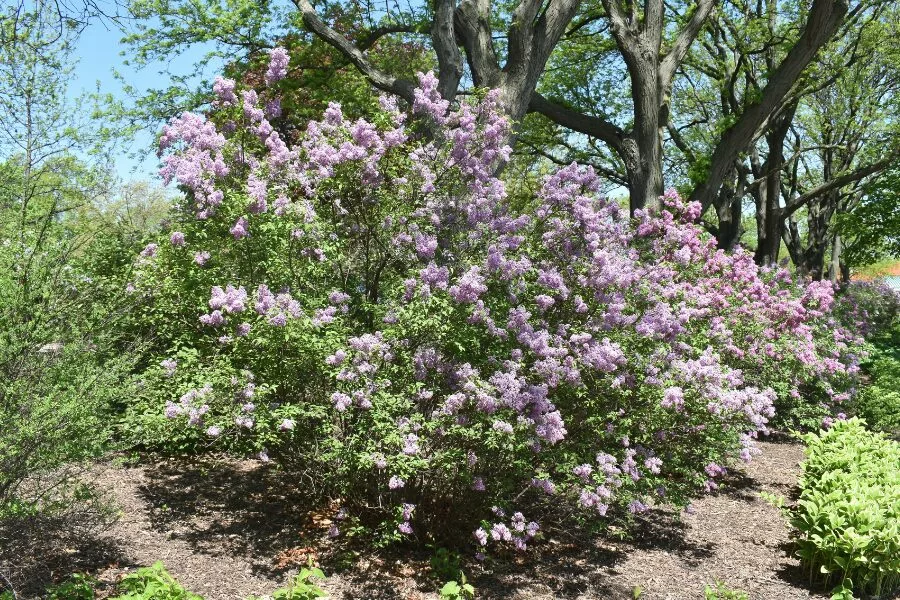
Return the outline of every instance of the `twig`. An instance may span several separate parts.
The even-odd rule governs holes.
[[[0,573],[0,577],[5,583],[8,589],[12,594],[14,600],[18,600],[18,597],[14,588],[9,580],[1,570]]]

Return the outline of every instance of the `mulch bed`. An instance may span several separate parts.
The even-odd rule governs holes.
[[[427,551],[360,552],[327,542],[328,516],[316,512],[302,496],[303,482],[286,480],[286,474],[251,461],[205,459],[190,461],[165,460],[152,464],[124,468],[111,463],[95,466],[92,482],[107,493],[120,511],[118,520],[104,532],[91,530],[72,535],[73,528],[44,526],[30,550],[21,542],[13,559],[8,556],[12,548],[0,547],[0,563],[22,583],[20,597],[34,597],[42,587],[78,569],[98,575],[102,592],[128,571],[159,561],[188,589],[210,600],[228,600],[270,594],[310,559],[316,560],[330,576],[323,585],[334,599],[437,599],[438,581],[430,574]],[[811,592],[796,560],[790,556],[788,529],[779,510],[759,497],[761,491],[791,499],[803,454],[799,443],[786,441],[762,443],[763,455],[732,473],[722,491],[696,500],[688,513],[656,510],[644,515],[626,541],[549,539],[514,559],[467,564],[466,570],[481,599],[633,599],[637,589],[641,600],[683,600],[704,598],[704,586],[719,581],[747,592],[753,600],[794,600],[829,597],[821,591]]]

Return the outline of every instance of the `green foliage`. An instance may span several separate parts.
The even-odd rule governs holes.
[[[885,383],[884,379],[889,379],[891,387],[879,384],[869,386],[863,389],[855,401],[855,413],[872,425],[873,429],[897,436],[900,432],[900,390],[900,383],[896,376],[879,378]],[[894,362],[892,366],[896,369],[900,369],[900,363]],[[890,375],[894,375],[898,372],[894,370]]]
[[[469,600],[475,598],[475,588],[467,580],[464,573],[460,572],[458,580],[449,581],[440,589],[440,598],[448,600]]]
[[[435,576],[442,580],[453,579],[457,579],[462,573],[460,566],[460,558],[458,554],[445,548],[438,548],[430,560],[430,565]]]
[[[883,435],[866,431],[863,420],[837,421],[830,430],[809,434],[804,438],[808,446],[800,482],[802,493],[791,519],[795,532],[798,554],[804,566],[809,569],[811,579],[821,573],[828,582],[837,583],[834,593],[836,598],[851,597],[852,592],[880,594],[888,594],[900,584],[900,444],[886,439]]]
[[[69,486],[72,471],[66,466],[95,456],[104,450],[112,419],[109,409],[114,400],[129,395],[132,344],[113,335],[113,326],[122,311],[121,293],[108,296],[109,303],[100,302],[97,292],[104,278],[84,267],[92,253],[93,230],[81,216],[88,206],[109,192],[110,176],[104,164],[89,157],[97,126],[82,120],[86,112],[70,101],[65,87],[71,74],[73,34],[68,28],[56,29],[58,15],[41,3],[17,16],[16,35],[8,39],[12,22],[3,15],[0,25],[8,42],[0,46],[0,514],[19,517],[47,508],[61,509],[67,501],[85,497],[83,488]]]
[[[748,595],[745,591],[730,588],[723,582],[717,581],[714,587],[707,585],[704,592],[706,600],[750,600]]]
[[[74,573],[61,583],[57,585],[49,587],[46,594],[46,600],[94,600],[95,596],[94,592],[97,582],[94,578],[82,573]]]
[[[313,579],[325,580],[325,576],[321,569],[310,566],[303,568],[288,587],[276,590],[272,595],[274,600],[311,600],[318,598],[326,597],[328,594],[315,584]]]
[[[900,322],[890,330],[873,341],[874,348],[867,362],[862,367],[869,380],[869,385],[862,389],[854,400],[853,412],[867,421],[871,428],[895,436],[900,436]]]
[[[866,191],[859,203],[848,212],[838,216],[838,230],[846,240],[843,259],[851,268],[869,265],[887,257],[900,257],[900,169],[895,167],[867,186]]]
[[[149,567],[143,567],[123,578],[118,587],[121,593],[112,600],[203,600],[202,597],[185,590],[166,570],[161,561]]]
[[[785,504],[785,497],[781,495],[774,494],[764,491],[759,492],[760,498],[772,506],[779,509],[783,509]]]
[[[110,95],[103,98],[105,115],[130,133],[151,128],[155,134],[160,124],[184,111],[202,109],[212,100],[209,81],[203,78],[210,68],[223,66],[223,75],[261,90],[268,59],[267,50],[277,45],[288,50],[293,60],[288,78],[279,84],[283,92],[282,116],[274,125],[282,134],[304,129],[308,120],[319,117],[330,101],[340,102],[345,114],[360,116],[371,110],[377,98],[366,78],[329,44],[305,32],[298,14],[276,3],[245,0],[129,0],[124,3],[133,20],[134,27],[123,39],[128,64],[140,70],[160,66],[167,71],[169,87],[140,90],[123,79],[122,84],[131,104]],[[435,61],[417,39],[385,36],[366,49],[367,58],[376,66],[407,79],[414,79],[415,72],[431,70]],[[335,3],[323,9],[323,16],[344,33],[364,40],[367,32],[359,23],[375,17],[359,5]],[[171,72],[169,57],[190,51],[202,49],[203,55],[185,72]],[[422,29],[428,29],[427,20],[416,15],[409,15],[410,27],[420,20]],[[369,23],[372,27],[388,23]]]

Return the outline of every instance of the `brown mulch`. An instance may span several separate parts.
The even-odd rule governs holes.
[[[434,599],[439,583],[430,573],[427,551],[358,552],[327,543],[328,516],[316,512],[304,498],[302,481],[290,481],[285,474],[252,461],[200,459],[192,461],[165,460],[132,468],[106,464],[96,466],[92,482],[107,492],[120,511],[119,519],[107,531],[65,540],[64,553],[45,551],[43,567],[32,571],[45,585],[76,569],[97,574],[106,587],[130,570],[160,560],[186,588],[211,600],[227,600],[270,594],[312,558],[331,576],[323,585],[334,599]],[[519,558],[467,564],[465,569],[482,599],[632,599],[637,589],[641,600],[677,600],[704,599],[704,586],[719,581],[747,592],[752,600],[795,600],[828,597],[809,591],[797,560],[790,556],[788,530],[779,510],[760,498],[760,491],[790,498],[795,485],[803,448],[795,442],[762,443],[763,454],[752,463],[735,470],[720,493],[695,500],[690,514],[656,510],[644,516],[626,542],[607,539],[589,542],[552,537]],[[49,529],[43,545],[53,548]]]

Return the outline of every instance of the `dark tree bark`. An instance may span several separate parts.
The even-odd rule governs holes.
[[[725,177],[734,161],[744,152],[757,137],[758,133],[782,106],[784,100],[802,73],[823,46],[834,36],[848,9],[847,0],[813,0],[805,27],[797,41],[770,76],[757,101],[749,105],[734,124],[725,130],[712,155],[707,179],[695,188],[691,195],[691,200],[700,202],[705,211],[713,203]]]
[[[715,207],[718,220],[718,224],[713,232],[716,238],[718,248],[731,252],[739,244],[743,233],[742,220],[743,197],[746,192],[745,187],[746,181],[737,165],[724,183],[719,193],[719,197],[715,203]]]
[[[535,92],[550,56],[576,14],[581,0],[518,0],[507,33],[507,58],[502,66],[495,50],[491,18],[497,11],[490,0],[433,0],[434,18],[429,32],[438,61],[439,90],[451,102],[458,93],[465,59],[475,85],[497,88],[508,115],[516,122],[530,111],[539,113],[560,125],[603,141],[625,164],[632,210],[656,207],[664,188],[662,132],[669,123],[669,96],[674,78],[687,53],[718,0],[698,0],[689,18],[679,31],[671,32],[663,0],[644,0],[640,14],[634,0],[602,0],[606,19],[630,77],[634,128],[627,132],[610,122],[558,104]],[[794,83],[821,47],[832,37],[847,11],[847,0],[813,0],[806,25],[797,41],[772,74],[761,95],[723,135],[714,152],[707,179],[695,189],[690,199],[701,201],[705,209],[715,201],[732,165],[756,138],[760,129],[775,115]],[[368,60],[364,50],[322,21],[310,0],[293,0],[308,29],[337,49],[378,88],[411,101],[415,84],[384,72]],[[728,244],[733,244],[736,230],[731,226],[727,230]],[[671,47],[663,49],[663,38],[674,33]]]
[[[774,265],[778,260],[782,240],[783,216],[781,205],[782,186],[781,181],[784,162],[784,144],[798,105],[794,103],[776,117],[766,135],[768,154],[761,168],[761,182],[755,195],[757,209],[756,214],[758,242],[755,257],[757,264],[764,265]]]

